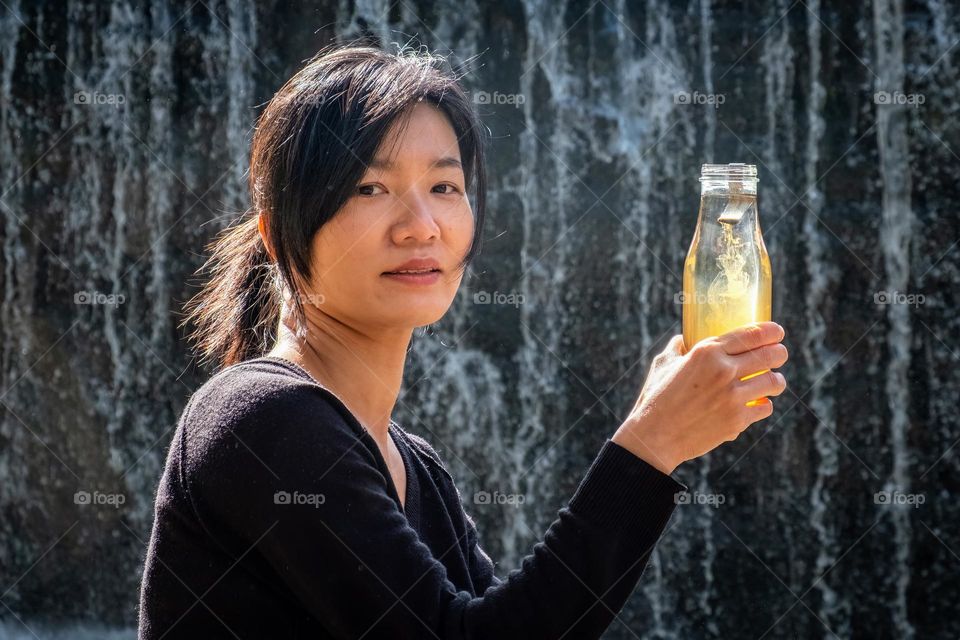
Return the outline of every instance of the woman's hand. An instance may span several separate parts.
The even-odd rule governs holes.
[[[630,414],[610,439],[668,475],[682,462],[701,456],[725,442],[733,441],[751,424],[771,415],[774,407],[768,397],[780,395],[787,386],[783,375],[769,370],[782,366],[788,358],[787,348],[780,343],[784,337],[784,328],[773,322],[762,322],[742,327],[725,334],[700,341],[689,352],[685,351],[681,334],[674,336],[663,351],[655,357],[641,392]],[[760,371],[766,372],[746,380],[740,379]]]

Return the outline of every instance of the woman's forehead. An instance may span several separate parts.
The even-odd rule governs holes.
[[[419,103],[397,119],[387,133],[377,154],[377,158],[385,163],[395,161],[402,147],[404,155],[414,152],[420,152],[431,157],[431,160],[443,156],[451,156],[460,160],[457,136],[447,116],[433,104]]]

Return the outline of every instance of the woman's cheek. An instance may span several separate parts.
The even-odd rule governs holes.
[[[475,230],[475,219],[472,210],[469,206],[469,204],[465,204],[463,213],[457,219],[457,235],[462,252],[464,254],[473,241],[473,237]]]

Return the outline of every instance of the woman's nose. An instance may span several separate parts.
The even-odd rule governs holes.
[[[400,242],[411,237],[421,241],[439,238],[440,234],[440,229],[431,206],[425,198],[409,193],[404,197],[400,198],[399,211],[400,218],[394,226],[395,241]]]

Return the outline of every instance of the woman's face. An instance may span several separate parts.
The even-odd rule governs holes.
[[[474,216],[466,194],[457,137],[445,115],[431,104],[419,103],[411,109],[405,128],[401,118],[394,124],[348,202],[314,236],[312,250],[312,294],[311,301],[325,313],[353,326],[376,328],[411,328],[434,323],[444,315],[456,295],[462,276],[456,268],[473,242]],[[439,272],[417,275],[395,275],[411,259],[433,260]],[[413,267],[418,272],[426,267]]]

